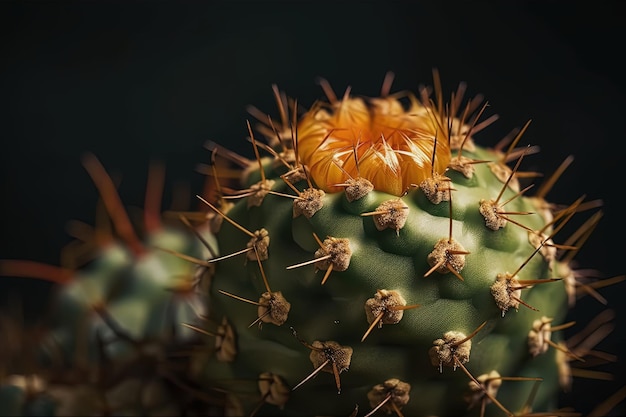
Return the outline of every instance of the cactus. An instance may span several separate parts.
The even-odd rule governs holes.
[[[150,185],[146,200],[143,241],[135,232],[116,192],[115,185],[94,155],[86,155],[84,164],[96,183],[115,228],[115,234],[103,217],[92,230],[83,225],[79,249],[73,249],[75,262],[86,263],[79,268],[60,268],[29,261],[4,260],[0,265],[3,274],[34,277],[51,281],[59,285],[49,317],[44,318],[32,329],[24,330],[8,315],[0,323],[2,338],[0,373],[5,386],[0,389],[0,415],[96,415],[113,413],[121,415],[177,415],[194,408],[194,398],[169,389],[173,386],[184,386],[189,393],[187,359],[181,360],[179,356],[196,345],[195,331],[179,325],[203,314],[205,304],[194,283],[202,280],[203,270],[184,260],[154,249],[161,246],[202,257],[210,255],[198,239],[186,229],[171,225],[165,217],[162,221],[154,197],[158,197],[159,186]],[[195,232],[210,242],[214,238],[199,228]],[[152,178],[159,179],[164,174],[157,168],[152,171]]]
[[[251,112],[261,123],[247,126],[255,159],[248,159],[212,142],[206,147],[212,152],[200,212],[169,212],[167,227],[157,220],[156,209],[147,204],[143,241],[134,234],[112,184],[95,158],[84,161],[98,188],[122,242],[108,238],[94,262],[72,273],[9,261],[0,264],[5,275],[37,275],[61,282],[60,302],[32,364],[3,363],[2,409],[17,415],[44,409],[53,413],[112,412],[117,414],[316,415],[528,415],[534,412],[573,415],[558,402],[558,393],[571,388],[572,370],[593,348],[593,343],[576,345],[565,340],[561,331],[575,324],[568,320],[582,286],[588,290],[622,281],[623,277],[594,281],[574,269],[572,259],[602,216],[598,211],[567,239],[558,234],[575,217],[597,205],[580,198],[560,205],[546,201],[548,191],[571,160],[567,159],[531,196],[532,185],[520,167],[536,148],[519,144],[529,124],[494,148],[479,146],[474,137],[495,118],[482,119],[486,106],[475,99],[464,104],[461,86],[447,104],[435,72],[434,96],[426,87],[417,94],[390,92],[391,78],[386,78],[380,97],[367,99],[345,94],[339,99],[327,82],[322,83],[326,98],[305,111],[274,87],[280,118],[277,122],[254,108]],[[592,323],[590,340],[602,339],[604,316]]]

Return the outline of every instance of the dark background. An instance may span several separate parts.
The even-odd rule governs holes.
[[[605,217],[577,257],[582,267],[599,268],[607,278],[626,273],[625,215],[623,201],[625,154],[625,89],[622,39],[625,33],[619,2],[424,2],[231,1],[227,2],[4,2],[0,3],[0,129],[2,140],[0,151],[0,258],[19,258],[59,264],[60,248],[70,240],[64,226],[71,218],[93,223],[97,193],[79,158],[86,150],[95,153],[111,173],[121,178],[120,192],[126,205],[141,206],[148,164],[153,158],[167,163],[166,205],[172,188],[180,183],[190,184],[192,192],[198,191],[204,177],[195,171],[196,164],[209,161],[203,145],[209,138],[251,157],[251,150],[245,142],[249,103],[276,116],[271,86],[274,82],[306,107],[322,95],[316,77],[326,77],[340,95],[349,84],[354,94],[377,95],[386,71],[395,72],[395,91],[432,83],[432,67],[439,70],[447,95],[462,81],[467,82],[469,96],[482,92],[500,119],[476,138],[483,144],[494,144],[512,129],[533,120],[521,144],[540,144],[540,154],[526,157],[522,168],[550,173],[571,153],[577,158],[548,197],[558,203],[570,203],[582,195],[604,201]],[[576,380],[576,391],[566,399],[583,412],[624,384],[625,366],[620,362],[609,369],[617,374],[615,382]],[[22,294],[27,314],[36,316],[48,286],[44,283],[0,277],[0,301]],[[601,291],[619,313],[617,330],[600,348],[615,353],[625,349],[624,284]],[[581,303],[580,321],[602,309],[596,301],[586,299]]]

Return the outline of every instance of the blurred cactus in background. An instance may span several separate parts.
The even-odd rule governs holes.
[[[81,225],[74,230],[82,242],[73,269],[16,260],[0,261],[0,274],[45,279],[58,284],[53,310],[34,327],[22,326],[18,317],[3,316],[0,325],[0,413],[7,415],[206,415],[363,416],[393,414],[400,416],[579,415],[559,401],[559,393],[570,390],[577,373],[603,379],[611,376],[587,367],[616,360],[615,355],[594,350],[612,330],[613,310],[576,322],[570,320],[578,298],[587,293],[606,303],[598,289],[623,281],[624,276],[599,278],[597,272],[577,269],[573,260],[602,217],[599,201],[587,201],[584,195],[572,195],[571,201],[552,202],[547,195],[572,160],[570,156],[535,185],[538,173],[523,171],[525,158],[541,156],[536,145],[523,143],[529,122],[493,147],[480,146],[479,133],[496,119],[481,98],[464,99],[464,83],[447,98],[435,71],[433,87],[413,92],[392,92],[392,74],[387,74],[378,97],[359,97],[348,90],[338,95],[327,81],[320,82],[326,97],[306,108],[274,86],[277,112],[269,115],[252,106],[250,112],[259,122],[247,124],[254,159],[241,156],[219,143],[207,142],[206,187],[197,195],[198,210],[174,208],[161,212],[159,201],[165,173],[158,167],[151,170],[142,225],[132,223],[112,181],[94,155],[82,161],[100,194],[102,212],[95,227]],[[612,408],[621,394],[597,407],[598,416]],[[567,341],[562,330],[578,325],[581,332]],[[579,222],[575,232],[563,237],[564,227]]]

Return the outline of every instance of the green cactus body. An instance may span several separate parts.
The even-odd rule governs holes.
[[[445,169],[445,178],[428,164],[429,175],[423,180],[439,180],[433,193],[427,184],[410,184],[400,196],[377,190],[386,186],[384,182],[359,199],[351,198],[346,181],[357,179],[344,170],[339,180],[324,183],[324,175],[297,181],[282,180],[289,169],[272,157],[253,162],[244,179],[243,190],[255,190],[257,185],[272,180],[271,192],[251,203],[257,195],[243,197],[223,215],[228,217],[217,234],[221,254],[231,254],[253,246],[250,232],[266,229],[270,240],[267,259],[257,263],[253,251],[216,261],[216,271],[211,284],[210,317],[216,325],[226,319],[236,335],[236,355],[225,362],[215,358],[207,367],[207,380],[233,394],[245,412],[292,415],[350,415],[356,404],[363,415],[383,402],[382,410],[407,415],[461,415],[477,404],[466,401],[471,380],[462,367],[474,377],[496,371],[502,376],[526,377],[527,381],[505,381],[500,388],[501,408],[491,404],[486,410],[497,414],[556,408],[555,395],[559,389],[556,350],[552,348],[535,358],[529,352],[528,336],[534,321],[544,316],[560,324],[568,313],[565,285],[554,272],[560,270],[550,236],[555,226],[545,214],[543,199],[523,196],[513,172],[503,162],[503,153],[471,144],[471,151],[453,147],[447,160],[483,161],[471,164],[474,172],[465,177],[461,169]],[[433,346],[450,331],[468,336],[479,329],[472,339],[471,358],[432,359]],[[335,365],[333,349],[320,350],[328,362],[320,372],[311,352],[321,352],[312,343],[333,341],[351,351],[349,363]],[[271,321],[271,303],[260,310],[251,303],[264,303],[260,296],[279,292],[291,305],[284,323]],[[309,112],[298,126],[298,131],[320,128],[324,137],[312,155],[333,139],[333,125],[306,126],[306,119],[316,119]],[[324,188],[320,209],[311,214],[296,208],[318,187]],[[432,118],[425,123],[441,127],[439,141],[452,137],[443,127],[452,119],[437,116],[432,108],[425,107]],[[367,171],[367,151],[361,153],[355,140],[353,151],[361,172]],[[379,387],[396,379],[410,385],[410,393]],[[349,250],[340,256],[326,239],[346,240]],[[258,384],[269,375],[276,377],[274,390],[259,391]],[[348,97],[342,103],[331,103],[336,114],[356,106]],[[319,161],[315,156],[298,160],[313,174]],[[539,377],[543,380],[531,405],[530,393]],[[498,210],[495,219],[481,215],[481,201],[486,212]],[[487,222],[507,220],[505,225],[488,227]],[[440,244],[443,260],[432,254]],[[409,115],[397,112],[398,117],[397,126]],[[317,169],[330,178],[330,167]],[[479,389],[477,398],[492,401]],[[347,150],[344,144],[336,149],[337,155]],[[298,385],[317,369],[316,376]],[[273,137],[268,142],[287,144]],[[373,395],[377,385],[383,394]],[[501,286],[493,286],[501,276]]]
[[[578,210],[580,201],[558,210],[544,199],[549,186],[528,197],[517,172],[529,149],[516,149],[520,133],[505,152],[476,145],[472,134],[483,112],[461,111],[458,97],[447,107],[439,95],[433,104],[426,93],[405,103],[389,95],[367,101],[346,96],[340,100],[326,87],[329,103],[318,102],[296,122],[288,122],[287,103],[279,98],[282,126],[260,126],[267,142],[261,143],[249,130],[257,160],[248,160],[212,144],[213,174],[200,216],[177,213],[183,224],[149,228],[142,242],[132,235],[111,199],[111,186],[91,170],[122,238],[102,247],[99,256],[60,287],[55,309],[46,322],[49,326],[37,349],[37,365],[3,362],[0,415],[114,413],[118,415],[208,415],[363,416],[393,414],[400,416],[515,415],[558,410],[557,394],[570,386],[569,363],[580,358],[565,346],[562,335],[577,279],[564,254],[582,242],[593,223],[560,246],[552,239]],[[228,180],[231,161],[243,166],[238,192]],[[16,274],[10,261],[1,262],[0,274]],[[202,224],[193,231],[190,216]]]
[[[45,332],[35,330],[35,337],[21,334],[22,330],[8,326],[7,320],[1,323],[6,345],[16,345],[16,352],[3,348],[1,368],[3,384],[0,388],[0,415],[12,416],[27,415],[103,415],[109,413],[132,416],[159,415],[178,415],[190,407],[189,395],[171,389],[176,383],[186,385],[191,371],[187,354],[179,356],[197,343],[197,332],[180,323],[196,324],[205,311],[205,303],[192,284],[204,270],[157,247],[202,258],[209,257],[209,253],[197,237],[184,228],[165,223],[149,231],[143,241],[107,238],[96,250],[95,259],[82,268],[72,272],[55,294],[50,314],[41,320],[45,327]],[[213,236],[198,229],[198,233],[208,242],[214,242]],[[0,266],[3,272],[11,268],[11,261],[3,261]],[[18,276],[39,269],[24,266]]]

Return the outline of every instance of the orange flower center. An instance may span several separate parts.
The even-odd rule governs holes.
[[[328,106],[323,104],[316,106],[304,115],[298,126],[298,151],[301,162],[306,165],[317,186],[327,192],[337,192],[342,190],[341,184],[350,178],[362,177],[368,179],[376,189],[399,197],[410,187],[418,184],[435,173],[442,174],[450,162],[451,155],[447,135],[440,133],[448,130],[446,125],[432,108],[421,104],[413,99],[407,110],[398,99],[388,97],[373,99],[366,103],[363,99],[349,97]]]

